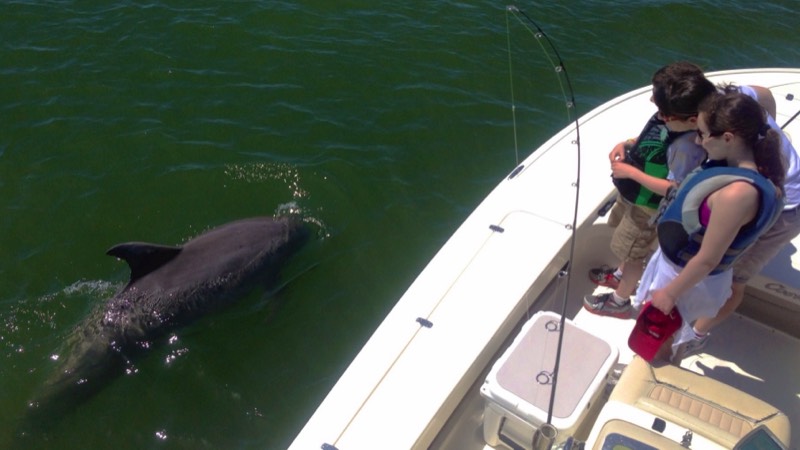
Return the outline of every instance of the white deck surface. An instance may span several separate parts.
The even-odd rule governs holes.
[[[800,437],[800,340],[739,314],[735,314],[713,330],[710,341],[700,354],[686,358],[681,366],[730,385],[765,401],[783,411],[790,419],[793,432],[793,449],[800,448],[797,444]],[[593,315],[582,309],[580,300],[585,294],[602,292],[610,289],[594,287],[586,275],[591,267],[612,262],[613,258],[608,247],[612,230],[605,225],[605,219],[600,218],[587,236],[578,240],[578,247],[585,250],[584,254],[593,256],[576,263],[570,287],[570,299],[567,314],[576,325],[616,345],[619,351],[619,364],[628,364],[635,354],[626,344],[635,321]],[[479,394],[480,380],[456,411],[459,418],[448,425],[430,448],[444,450],[494,449],[483,441],[482,428],[484,400]],[[564,288],[553,285],[544,292],[538,304],[545,309],[560,311]],[[800,248],[800,236],[794,242]]]
[[[701,354],[688,358],[683,362],[684,366],[730,385],[764,400],[780,409],[790,418],[793,432],[793,443],[797,443],[800,430],[800,372],[800,340],[769,328],[740,315],[735,315],[715,329],[713,338]]]
[[[790,418],[795,443],[800,429],[800,340],[764,326],[757,322],[738,314],[734,314],[714,330],[712,339],[702,353],[688,358],[681,364],[689,369],[721,381],[768,402],[782,411]],[[483,441],[482,426],[483,400],[476,387],[457,412],[462,416],[458,427],[442,434],[430,449],[494,449]],[[581,310],[574,319],[575,324],[616,344],[620,352],[620,363],[628,364],[634,353],[627,347],[627,339],[635,321],[596,316]]]

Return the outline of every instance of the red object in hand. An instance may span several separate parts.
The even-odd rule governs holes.
[[[648,301],[643,306],[628,340],[628,345],[633,351],[644,359],[649,362],[653,359],[664,342],[668,340],[682,325],[682,318],[677,308],[673,308],[669,315],[665,314],[655,307]]]

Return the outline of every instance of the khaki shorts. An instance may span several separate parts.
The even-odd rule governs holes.
[[[800,233],[800,207],[782,212],[773,226],[769,229],[749,248],[735,261],[733,268],[733,282],[738,283],[745,283],[754,275],[758,274],[769,261],[779,253],[781,249]]]
[[[618,195],[616,202],[610,213],[607,224],[615,228],[610,245],[612,251],[616,257],[623,261],[637,261],[647,259],[651,253],[657,237],[655,225],[649,223],[652,216],[656,214],[657,210],[632,204]]]

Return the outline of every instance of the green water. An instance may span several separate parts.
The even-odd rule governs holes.
[[[371,2],[362,1],[250,2],[169,1],[131,2],[3,1],[0,21],[0,448],[252,448],[281,449],[287,446],[378,323],[453,230],[515,163],[514,133],[511,119],[506,4],[485,1]],[[140,240],[176,245],[209,228],[242,217],[273,214],[288,207],[300,208],[316,225],[314,240],[285,267],[286,286],[273,296],[256,292],[225,312],[205,318],[159,343],[125,375],[48,428],[15,441],[28,402],[55,368],[61,343],[88,312],[113,294],[127,281],[128,267],[103,253],[117,242]],[[644,84],[657,67],[678,59],[690,59],[709,70],[750,67],[799,66],[797,1],[750,2],[644,1],[583,1],[517,4],[555,40],[575,88],[579,113]],[[525,155],[566,124],[562,98],[550,66],[529,35],[512,21],[514,89],[520,155]]]

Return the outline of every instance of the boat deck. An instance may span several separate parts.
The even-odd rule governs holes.
[[[684,360],[682,366],[695,372],[715,379],[770,403],[788,416],[795,434],[800,433],[800,364],[800,339],[768,326],[741,314],[736,313],[712,331],[712,338],[702,352]],[[571,297],[566,314],[576,325],[615,344],[619,350],[619,364],[627,365],[634,355],[627,345],[627,339],[635,321],[597,316],[589,313],[581,308],[581,299],[584,295],[607,288],[597,288],[584,276],[591,267],[598,265],[598,260],[578,262],[570,287]],[[484,442],[482,428],[484,401],[478,391],[485,378],[485,373],[476,383],[432,445],[430,449],[476,449],[487,450],[506,447],[491,447]],[[542,309],[560,312],[564,289],[555,280],[531,307],[531,314]],[[599,242],[607,244],[609,240],[594,239],[583,244],[591,250],[582,254],[607,256],[606,262],[614,260],[602,245],[594,245],[589,242]],[[605,235],[605,230],[596,226],[595,231]],[[510,344],[511,338],[502,348],[498,355]],[[749,293],[746,302],[755,300]]]

